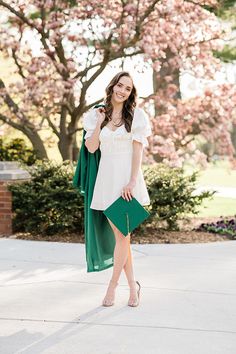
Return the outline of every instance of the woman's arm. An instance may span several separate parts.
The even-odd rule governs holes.
[[[93,133],[90,137],[85,140],[85,145],[90,153],[93,153],[98,149],[99,145],[99,136],[101,129],[101,123],[98,121],[96,125],[96,127]]]
[[[85,140],[85,145],[90,153],[94,153],[98,148],[100,143],[99,141],[99,137],[101,130],[101,125],[105,118],[105,114],[101,108],[99,109],[97,109],[96,113],[98,117],[97,123],[95,129],[90,137]]]
[[[123,188],[122,197],[128,201],[132,199],[132,190],[135,186],[139,169],[140,169],[142,159],[143,145],[143,144],[135,140],[133,140],[133,145],[132,164],[131,175],[129,183]]]

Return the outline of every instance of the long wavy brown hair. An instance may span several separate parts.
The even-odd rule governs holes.
[[[113,88],[119,81],[121,77],[125,76],[129,77],[132,81],[133,84],[133,80],[131,76],[128,72],[124,71],[122,71],[115,75],[108,85],[106,89],[106,97],[104,101],[105,107],[104,106],[105,112],[105,119],[102,124],[101,127],[102,129],[111,119],[111,118],[113,110],[113,106],[111,100],[113,92]],[[124,121],[125,129],[126,127],[127,132],[130,132],[133,118],[134,110],[136,105],[137,93],[136,86],[135,88],[134,83],[130,94],[127,100],[124,102],[122,112],[122,117]],[[122,126],[122,121],[121,124]]]

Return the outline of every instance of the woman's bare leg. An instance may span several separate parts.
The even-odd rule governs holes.
[[[128,254],[126,262],[124,266],[124,270],[126,275],[127,280],[129,284],[134,281],[134,279],[133,264],[132,259],[131,246],[129,242],[128,249]]]
[[[116,239],[116,243],[114,251],[114,261],[113,272],[111,280],[115,282],[118,282],[121,273],[127,261],[130,242],[130,233],[126,236],[123,235],[109,219],[110,224],[112,228]]]
[[[103,301],[103,305],[109,305],[113,304],[114,299],[115,291],[122,269],[124,269],[130,289],[130,295],[128,303],[131,305],[137,301],[137,284],[135,283],[133,271],[132,257],[130,243],[130,234],[126,236],[123,235],[109,219],[108,220],[114,233],[116,239],[116,243],[114,251],[114,264],[112,277],[109,284],[106,295]]]
[[[113,272],[112,277],[109,284],[106,295],[103,301],[103,305],[108,306],[112,304],[113,304],[114,299],[115,287],[117,286],[120,275],[126,263],[128,255],[128,246],[130,242],[130,234],[126,236],[123,235],[109,219],[108,220],[114,233],[116,241],[114,252],[114,259]]]
[[[128,255],[127,260],[124,266],[124,269],[126,276],[130,289],[130,296],[128,302],[132,307],[132,304],[137,302],[138,297],[137,290],[137,285],[134,278],[133,265],[132,257],[131,246],[129,242],[128,249]]]

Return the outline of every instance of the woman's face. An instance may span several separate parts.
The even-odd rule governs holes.
[[[122,76],[119,80],[118,82],[113,88],[112,100],[117,103],[122,103],[126,101],[130,95],[133,87],[133,83],[130,77],[126,76]]]

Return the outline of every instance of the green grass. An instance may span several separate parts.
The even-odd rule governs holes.
[[[199,217],[203,217],[218,216],[218,217],[223,216],[231,216],[236,215],[236,199],[219,197],[215,196],[212,200],[205,200],[202,204],[199,209],[199,214],[195,216]]]
[[[236,171],[229,171],[224,169],[216,168],[211,168],[205,171],[204,171],[199,175],[198,184],[202,186],[210,185],[214,185],[228,187],[235,187],[236,189]]]
[[[210,164],[206,170],[200,170],[199,172],[199,176],[197,182],[198,186],[205,186],[209,185],[229,187],[235,187],[236,189],[236,170],[232,170],[230,167],[229,163],[226,161],[219,161],[214,164]],[[192,171],[193,173],[193,168],[189,167],[185,167],[185,173],[189,175]]]
[[[218,161],[213,164],[209,164],[208,168],[204,170],[203,169],[199,171],[199,176],[197,180],[197,186],[216,186],[236,188],[236,170],[231,170],[229,162],[225,161]],[[227,198],[215,196],[211,199],[204,201],[199,209],[199,213],[197,216],[201,217],[222,216],[232,216],[236,214],[236,198]],[[185,173],[188,174],[193,173],[194,169],[190,167],[185,167]]]

